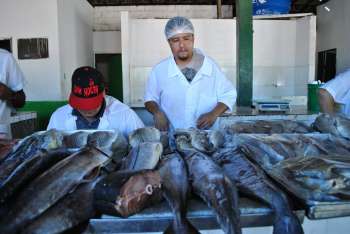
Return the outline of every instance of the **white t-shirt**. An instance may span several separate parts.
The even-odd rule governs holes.
[[[14,91],[19,91],[23,89],[24,83],[24,76],[12,54],[5,50],[0,49],[0,82],[4,84]],[[0,100],[0,133],[9,134],[10,130],[9,126],[10,122],[9,123],[11,112],[11,108],[6,101]]]
[[[106,105],[105,110],[101,118],[97,129],[102,130],[117,130],[124,134],[123,135],[127,137],[129,133],[138,128],[144,127],[143,123],[136,113],[126,105],[122,103],[113,97],[105,95],[107,96],[105,97]],[[73,108],[68,104],[64,106],[59,108],[53,113],[51,117],[48,125],[47,130],[51,129],[55,129],[65,131],[77,130],[76,123],[77,116],[72,115]]]
[[[210,58],[206,56],[197,49],[197,52],[202,53],[204,57],[203,65],[196,74],[192,81],[189,83],[176,64],[173,56],[162,61],[153,68],[149,77],[144,98],[144,102],[152,101],[156,102],[169,119],[170,123],[170,128],[183,128],[196,127],[196,122],[200,115],[212,111],[219,102],[224,103],[231,111],[236,100],[236,91],[232,84],[225,76],[216,63]]]
[[[350,117],[350,69],[349,69],[344,72],[339,74],[333,79],[329,81],[320,88],[327,90],[330,93],[334,100],[337,104],[340,104],[340,112],[344,114],[345,116]]]

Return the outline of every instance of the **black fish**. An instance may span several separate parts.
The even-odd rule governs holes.
[[[64,148],[60,149],[53,150],[51,151],[41,150],[33,157],[25,161],[16,168],[0,185],[0,203],[4,202],[18,190],[22,185],[26,184],[49,168],[54,165],[59,161],[65,158],[74,152],[68,150]]]
[[[93,193],[92,191],[98,179],[94,179],[90,182],[87,182],[80,185],[72,192],[68,194],[47,210],[29,225],[25,227],[22,231],[23,234],[55,234],[61,233],[74,227],[88,220],[94,216],[96,212],[93,205]]]
[[[227,175],[238,187],[239,191],[250,197],[254,197],[268,204],[275,212],[275,216],[273,228],[274,228],[273,234],[300,234],[304,233],[301,225],[298,219],[291,210],[288,200],[283,191],[280,190],[271,183],[265,175],[263,171],[248,160],[240,149],[225,148],[217,152],[213,155],[214,160],[218,163]]]
[[[43,133],[36,133],[23,139],[15,145],[10,153],[6,157],[0,165],[0,183],[3,183],[17,166],[21,164],[23,161],[28,160],[34,156],[39,150],[44,149],[48,150],[57,148],[62,146],[62,142],[63,136],[61,133],[56,130],[50,130]]]
[[[174,219],[172,223],[166,230],[164,233],[186,234],[193,233],[199,233],[186,218],[187,208],[188,188],[189,190],[187,171],[185,163],[181,157],[178,153],[174,153],[166,156],[161,161],[159,170],[162,182],[162,186],[163,194],[171,208],[174,215]]]
[[[189,139],[184,136],[178,136],[176,139],[177,150],[183,155],[187,165],[188,166],[189,176],[193,190],[198,195],[206,202],[208,206],[212,208],[216,214],[217,219],[223,231],[230,234],[240,234],[241,230],[239,218],[238,197],[235,185],[230,180],[222,171],[220,167],[214,163],[210,157],[202,153],[190,148],[190,144]]]

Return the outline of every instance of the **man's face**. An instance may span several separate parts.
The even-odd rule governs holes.
[[[98,108],[91,110],[85,110],[77,109],[80,114],[85,118],[87,119],[94,118],[100,110],[102,105],[101,104]]]
[[[174,36],[169,39],[168,40],[171,50],[176,61],[177,60],[186,61],[186,60],[191,59],[193,54],[194,38],[193,34],[189,33],[182,33]]]

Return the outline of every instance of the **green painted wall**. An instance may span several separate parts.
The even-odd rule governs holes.
[[[67,101],[27,101],[24,107],[17,110],[20,111],[33,111],[37,112],[37,130],[45,130],[49,121],[51,114],[58,108],[68,103]]]

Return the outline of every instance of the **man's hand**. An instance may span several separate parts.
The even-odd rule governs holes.
[[[161,111],[158,111],[154,113],[154,117],[155,127],[161,131],[167,131],[168,129],[168,120],[165,114]]]
[[[12,95],[13,93],[11,89],[10,89],[4,84],[0,82],[0,99],[6,101],[10,101],[12,97]]]
[[[197,123],[197,128],[202,129],[207,129],[211,127],[215,122],[217,118],[218,117],[228,109],[228,108],[224,103],[218,102],[215,108],[211,111],[207,113],[203,114],[198,118]]]
[[[215,122],[218,116],[214,113],[213,112],[210,112],[203,114],[198,118],[197,123],[197,128],[202,129],[207,129],[211,127]]]

